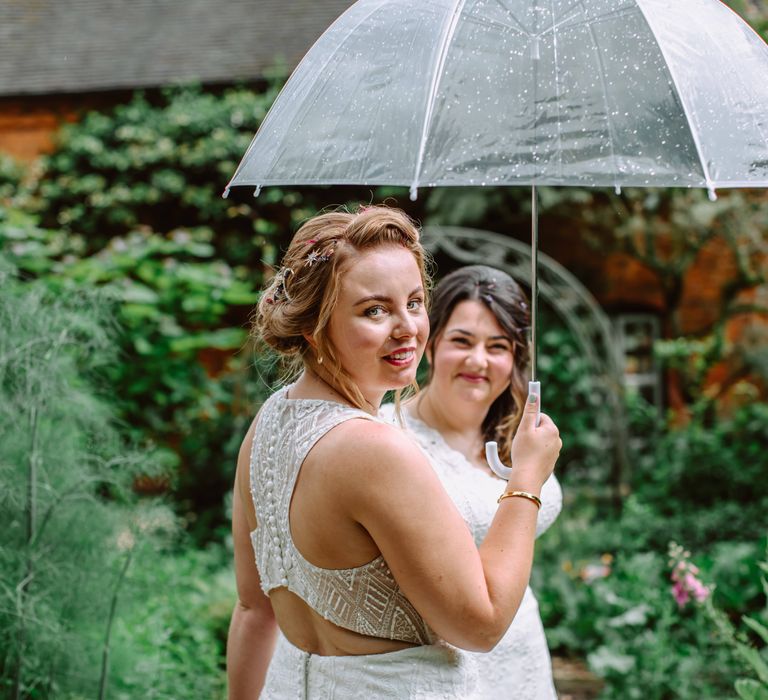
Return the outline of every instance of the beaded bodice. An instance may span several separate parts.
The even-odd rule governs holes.
[[[336,402],[310,399],[288,399],[289,387],[284,387],[269,398],[263,406],[258,419],[250,457],[250,485],[258,526],[250,535],[263,590],[267,593],[276,587],[286,587],[301,598],[322,617],[339,626],[365,635],[422,644],[434,642],[431,631],[401,591],[382,556],[364,565],[348,569],[323,569],[306,560],[294,545],[289,527],[289,508],[296,480],[305,458],[314,444],[330,430],[344,421],[357,418],[377,420],[365,412]]]

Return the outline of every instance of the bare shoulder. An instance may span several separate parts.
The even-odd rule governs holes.
[[[363,419],[350,419],[332,429],[317,443],[310,456],[317,463],[322,462],[329,477],[339,477],[340,482],[361,484],[364,489],[373,483],[380,486],[387,482],[395,484],[407,478],[410,482],[420,475],[429,480],[437,479],[426,457],[414,440],[398,427],[376,421]]]
[[[360,418],[353,418],[340,424],[330,431],[323,442],[326,449],[332,450],[341,460],[365,456],[366,460],[387,461],[408,455],[423,456],[420,448],[402,429],[382,422]]]

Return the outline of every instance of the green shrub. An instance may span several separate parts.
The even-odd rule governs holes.
[[[131,532],[140,511],[132,512],[131,482],[140,465],[151,470],[154,455],[132,451],[118,430],[98,372],[114,359],[114,327],[109,318],[109,306],[96,295],[71,288],[66,295],[52,293],[43,283],[20,283],[13,267],[0,255],[0,443],[0,480],[3,484],[0,512],[0,629],[0,687],[21,697],[65,697],[87,687],[92,697],[102,674],[102,645],[109,646],[109,609],[118,592],[128,554],[120,547],[121,535]]]
[[[252,368],[254,358],[247,342],[247,317],[257,297],[254,277],[243,267],[234,268],[215,258],[209,229],[177,230],[166,236],[142,230],[114,239],[97,254],[84,255],[85,245],[81,237],[38,227],[32,217],[17,211],[0,209],[0,246],[29,277],[39,277],[55,294],[66,295],[70,289],[84,287],[95,289],[112,301],[117,327],[117,360],[102,368],[120,416],[136,443],[151,449],[163,447],[165,474],[144,474],[143,489],[162,492],[173,485],[183,513],[203,541],[215,536],[215,528],[224,524],[222,496],[230,487],[238,445],[266,389]]]
[[[696,604],[680,609],[674,599],[666,550],[638,550],[630,537],[622,537],[621,522],[596,519],[594,510],[584,509],[577,513],[565,512],[549,532],[539,541],[532,585],[537,595],[550,648],[556,654],[586,658],[592,671],[605,680],[605,686],[601,698],[634,698],[654,700],[718,700],[731,695],[734,654],[721,643],[713,630],[705,610]],[[749,570],[759,553],[759,544],[742,543],[738,561],[721,550],[716,561],[710,556],[696,557],[705,581],[717,581],[711,574],[722,574],[729,562],[735,569],[745,565]],[[747,579],[743,572],[737,579]]]
[[[90,254],[99,250],[116,236],[124,236],[143,226],[164,233],[177,229],[206,227],[216,232],[210,239],[218,257],[233,265],[247,264],[256,275],[264,264],[273,262],[278,244],[287,240],[298,223],[329,203],[326,188],[285,189],[270,186],[255,200],[250,190],[234,189],[228,199],[221,198],[225,187],[285,78],[278,70],[262,91],[233,87],[217,93],[191,86],[166,89],[158,94],[136,93],[130,101],[106,112],[87,112],[79,122],[62,127],[55,152],[43,158],[36,179],[30,184],[24,207],[40,216],[42,226],[83,235]],[[361,197],[370,197],[370,189],[361,188]]]
[[[180,549],[177,543],[174,549],[146,551],[129,573],[126,582],[126,594],[121,602],[121,613],[115,626],[110,689],[112,697],[128,700],[139,698],[173,700],[177,698],[223,698],[225,685],[225,654],[226,636],[235,598],[235,581],[230,557],[222,547],[212,547],[205,550]]]
[[[743,629],[737,630],[726,615],[713,604],[712,600],[707,601],[707,611],[724,643],[733,651],[751,677],[740,677],[735,682],[735,688],[741,700],[768,700],[768,552],[758,564],[761,574],[759,578],[765,602],[764,607],[753,616],[742,616]]]
[[[632,496],[625,501],[623,523],[627,537],[642,546],[659,549],[671,538],[685,542],[694,551],[707,551],[713,542],[738,540],[757,541],[763,534],[763,515],[768,507],[768,485],[763,475],[768,472],[768,454],[763,447],[768,441],[768,404],[754,402],[735,409],[732,415],[715,419],[705,410],[694,412],[688,424],[677,428],[667,428],[661,418],[637,405],[630,411],[633,421],[633,432],[644,435],[645,439],[633,456]]]
[[[603,419],[611,409],[605,396],[606,388],[598,386],[583,351],[571,331],[554,320],[545,318],[541,326],[546,329],[540,336],[538,367],[543,393],[543,410],[552,417],[559,429],[563,440],[563,448],[558,463],[558,475],[572,484],[587,482],[593,485],[608,485],[611,477],[613,456],[610,450],[610,436],[603,433],[599,423],[601,412]]]
[[[22,167],[7,155],[0,153],[0,204],[11,199],[16,193],[20,185],[23,175],[23,171]]]

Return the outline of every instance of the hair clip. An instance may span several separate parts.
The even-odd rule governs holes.
[[[293,269],[285,267],[276,273],[275,278],[276,285],[274,289],[273,296],[267,299],[267,303],[273,303],[282,297],[290,303],[291,299],[285,287],[287,279],[289,276],[293,275]]]
[[[316,251],[312,251],[307,255],[306,260],[307,266],[311,267],[315,262],[324,262],[328,260],[330,256],[326,255],[322,255]]]
[[[312,251],[306,256],[305,260],[308,267],[312,267],[314,263],[319,262],[324,262],[328,261],[335,251],[334,247],[329,248],[324,253],[320,253],[316,251]]]

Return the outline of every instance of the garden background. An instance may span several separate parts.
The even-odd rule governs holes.
[[[386,202],[401,206],[421,223],[473,226],[526,240],[530,215],[527,189],[426,190],[412,203],[400,188],[266,188],[258,198],[235,190],[227,201],[220,194],[286,76],[278,66],[254,82],[237,86],[188,85],[126,94],[109,106],[84,111],[58,129],[51,152],[23,163],[0,154],[0,598],[0,694],[17,698],[224,698],[224,660],[227,626],[235,597],[229,524],[230,493],[238,446],[256,410],[279,378],[274,359],[251,344],[247,323],[259,289],[299,224],[326,205]],[[548,410],[561,427],[565,447],[558,469],[565,493],[564,513],[538,544],[534,581],[551,650],[564,670],[571,659],[601,679],[601,698],[768,698],[768,541],[768,194],[732,191],[709,203],[704,193],[688,191],[542,189],[540,216],[544,251],[569,266],[611,311],[611,275],[584,262],[603,257],[640,271],[652,298],[635,300],[631,309],[655,313],[661,334],[651,353],[663,385],[661,407],[630,388],[625,391],[628,470],[619,473],[598,444],[594,382],[573,336],[552,317],[543,324],[541,370]],[[704,284],[708,314],[694,319],[690,299],[693,272],[714,249],[721,266]],[[766,37],[768,13],[757,3],[730,2]]]

